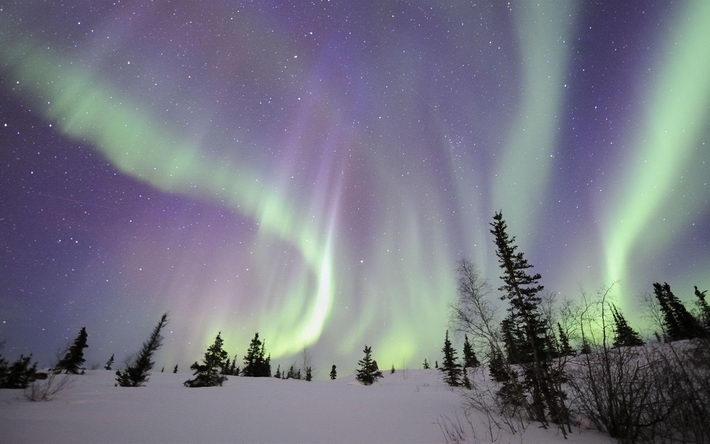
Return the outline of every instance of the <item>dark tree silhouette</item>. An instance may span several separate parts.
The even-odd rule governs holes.
[[[114,361],[114,354],[112,354],[108,361],[106,363],[104,367],[105,370],[112,370],[112,368]]]
[[[441,367],[440,369],[444,372],[444,381],[450,386],[459,386],[460,384],[461,367],[457,360],[457,354],[449,339],[448,329],[445,335],[444,345],[442,349],[443,354],[444,354]]]
[[[177,363],[174,367],[173,372],[175,375],[178,371],[178,367]]]
[[[559,356],[573,356],[576,354],[574,349],[570,346],[568,333],[566,333],[558,321],[557,325],[559,337]]]
[[[427,359],[428,358],[425,358],[423,364],[423,369],[430,369],[430,365]]]
[[[337,377],[336,365],[334,364],[333,363],[330,373],[330,378],[331,380],[335,380]]]
[[[698,300],[696,301],[699,311],[700,317],[700,321],[706,332],[710,332],[710,305],[705,301],[707,290],[700,291],[697,286],[694,286],[694,293]]]
[[[468,339],[467,335],[464,335],[463,355],[464,361],[463,368],[472,368],[479,367],[480,363],[476,356],[471,344]]]
[[[228,354],[223,348],[223,342],[220,331],[217,336],[214,343],[208,347],[204,357],[202,365],[196,362],[190,367],[194,372],[194,378],[184,382],[185,387],[201,387],[222,386],[223,382],[228,379],[222,373],[224,361],[228,362]]]
[[[499,289],[503,294],[502,299],[509,301],[510,332],[522,367],[523,385],[530,396],[530,401],[526,408],[534,419],[546,426],[548,419],[548,411],[553,422],[562,424],[568,422],[567,408],[563,403],[565,396],[561,389],[562,373],[553,371],[551,367],[552,357],[549,352],[553,348],[550,342],[547,327],[548,323],[544,318],[540,307],[541,299],[538,294],[544,287],[539,284],[541,277],[539,273],[531,274],[527,271],[532,267],[515,243],[515,236],[508,236],[507,226],[501,212],[496,212],[491,223],[499,265],[502,271],[501,279],[503,284]],[[519,399],[512,399],[516,403]]]
[[[260,341],[258,332],[257,332],[251,342],[247,352],[243,358],[244,366],[241,372],[243,376],[258,377],[270,377],[271,375],[270,357],[266,357],[265,348],[265,342]]]
[[[74,374],[79,374],[81,365],[85,362],[83,354],[83,349],[88,347],[87,342],[87,337],[86,328],[82,327],[79,333],[72,344],[67,350],[63,359],[61,359],[54,369],[55,374],[63,372]]]
[[[128,365],[123,371],[119,370],[116,373],[117,386],[128,387],[138,387],[143,385],[149,378],[150,372],[154,366],[153,355],[162,344],[163,338],[160,333],[163,328],[167,325],[167,313],[165,313],[154,328],[148,340],[143,344],[142,348],[131,364]]]
[[[306,366],[306,371],[305,380],[309,382],[312,381],[312,369],[309,365],[307,368]]]
[[[356,377],[358,381],[365,385],[372,385],[377,379],[383,377],[382,373],[378,368],[376,361],[372,359],[371,352],[372,354],[371,347],[365,346],[364,351],[364,357],[358,361],[359,367],[357,370]]]
[[[21,355],[14,363],[10,364],[0,355],[0,388],[20,389],[27,388],[29,384],[37,378],[37,362],[31,364],[32,355],[27,356]]]
[[[625,318],[614,304],[610,306],[614,322],[614,340],[612,346],[612,348],[631,346],[640,346],[645,344],[638,333],[629,326]]]
[[[673,293],[668,283],[661,284],[659,283],[653,283],[654,293],[658,301],[663,318],[663,322],[667,339],[673,341],[698,337],[703,337],[705,332],[696,319],[690,314],[682,303]]]

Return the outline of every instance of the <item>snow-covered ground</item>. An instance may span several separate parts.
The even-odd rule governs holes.
[[[116,443],[120,442],[143,443],[281,443],[288,442],[311,443],[429,443],[446,442],[439,423],[455,421],[465,422],[460,389],[452,390],[442,382],[440,371],[432,369],[399,371],[389,374],[372,386],[362,386],[351,377],[330,381],[305,381],[258,378],[230,377],[223,387],[207,388],[184,388],[182,383],[190,374],[153,373],[145,388],[115,388],[113,371],[90,371],[85,375],[72,377],[71,385],[49,402],[30,402],[25,399],[21,390],[0,390],[0,441],[8,443]],[[609,438],[594,431],[575,430],[567,441],[554,429],[544,430],[532,423],[523,436],[502,434],[498,442],[579,443],[612,442]],[[471,414],[477,432],[467,430],[469,442],[489,442],[483,415]]]

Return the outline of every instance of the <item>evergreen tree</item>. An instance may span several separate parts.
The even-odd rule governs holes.
[[[423,369],[430,369],[430,365],[427,359],[428,358],[425,358],[423,364]]]
[[[590,343],[589,342],[586,338],[583,338],[582,341],[580,348],[580,354],[582,355],[586,355],[591,353],[592,352],[592,348]]]
[[[127,387],[135,387],[142,386],[148,379],[151,371],[154,365],[152,358],[153,355],[162,344],[163,338],[160,333],[167,324],[167,312],[161,318],[153,330],[148,340],[143,344],[142,348],[131,364],[128,365],[125,370],[116,372],[116,380],[118,386]]]
[[[174,367],[173,372],[175,374],[179,373],[178,372],[178,365],[177,363]]]
[[[708,290],[700,291],[697,286],[694,286],[694,293],[698,300],[697,303],[696,301],[699,310],[700,320],[701,325],[703,326],[706,332],[710,332],[710,306],[705,299],[707,291]]]
[[[437,369],[439,368],[438,361],[435,360],[435,368]]]
[[[309,382],[312,381],[312,369],[309,365],[307,368],[306,366],[306,371],[305,380]]]
[[[673,293],[668,283],[661,284],[659,283],[653,283],[654,293],[659,303],[661,312],[663,316],[663,321],[669,341],[673,341],[705,336],[705,332],[695,318],[690,314],[682,303]]]
[[[441,368],[444,373],[444,381],[451,386],[459,386],[460,384],[459,378],[461,374],[461,368],[456,359],[456,352],[449,339],[448,329],[446,332],[444,345],[442,351],[444,355]]]
[[[19,389],[27,388],[29,384],[37,378],[37,362],[31,364],[32,355],[27,356],[21,355],[14,363],[10,364],[0,356],[0,388]]]
[[[562,327],[560,323],[557,323],[558,330],[559,336],[559,354],[562,356],[575,356],[575,351],[570,345],[569,341],[569,337]]]
[[[165,367],[162,367],[161,369],[161,373],[164,373]]]
[[[479,366],[480,364],[470,343],[468,339],[467,335],[465,335],[465,339],[463,347],[463,353],[464,361],[463,368],[474,368]]]
[[[468,376],[468,372],[467,368],[463,368],[462,373],[463,374],[462,381],[462,386],[470,390],[472,387],[470,380]]]
[[[227,377],[223,375],[221,371],[225,362],[228,362],[228,354],[223,348],[223,341],[221,337],[221,332],[219,332],[213,345],[209,346],[204,356],[202,365],[196,362],[190,368],[195,371],[193,374],[194,378],[184,382],[185,387],[201,387],[222,386]]]
[[[83,354],[83,349],[88,347],[87,342],[87,337],[86,328],[82,327],[79,333],[72,344],[67,350],[63,359],[61,359],[54,369],[55,374],[63,372],[74,374],[79,374],[81,365],[85,362]]]
[[[281,379],[281,375],[280,366],[279,364],[277,367],[277,370],[274,376],[276,378]]]
[[[395,373],[395,368],[394,363],[391,368],[390,373],[393,374]]]
[[[114,362],[114,354],[112,354],[108,361],[106,363],[104,367],[105,370],[111,370]]]
[[[247,352],[243,359],[244,365],[245,365],[241,372],[243,376],[256,377],[271,377],[270,356],[265,358],[265,342],[260,341],[258,332],[257,332],[251,342]]]
[[[330,373],[330,378],[331,380],[335,380],[337,377],[336,365],[334,364],[333,363]]]
[[[615,334],[612,348],[615,348],[629,346],[640,346],[644,344],[638,333],[630,327],[622,313],[618,310],[616,306],[611,305],[611,310],[614,322],[614,332]]]
[[[383,376],[377,365],[376,361],[372,359],[371,353],[371,347],[365,346],[364,351],[364,357],[358,361],[359,367],[357,370],[356,377],[358,381],[365,385],[370,385]]]
[[[544,287],[539,284],[541,277],[539,273],[531,274],[526,270],[532,268],[522,252],[518,252],[514,237],[507,234],[507,225],[500,211],[494,215],[491,225],[496,247],[496,253],[502,273],[500,277],[503,283],[499,290],[503,293],[502,300],[509,300],[510,331],[517,356],[522,364],[523,387],[530,395],[527,409],[535,420],[547,424],[547,411],[554,422],[561,423],[567,422],[567,410],[563,403],[565,396],[560,387],[561,383],[551,368],[550,344],[547,325],[540,308],[541,300],[538,294]],[[507,390],[506,384],[512,387],[512,393],[502,392],[501,396],[514,396],[507,402],[515,404],[528,398],[517,393],[518,382],[510,380],[504,383],[503,389]]]

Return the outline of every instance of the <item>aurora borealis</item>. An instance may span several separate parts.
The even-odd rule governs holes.
[[[363,345],[370,344],[381,366],[418,366],[425,356],[437,359],[456,288],[456,261],[469,257],[495,289],[498,275],[488,224],[495,210],[502,209],[512,231],[548,290],[570,299],[617,281],[615,300],[635,319],[638,296],[656,281],[669,281],[679,297],[690,299],[693,285],[710,288],[710,56],[710,2],[472,2],[338,1],[286,2],[93,1],[45,2],[29,0],[0,2],[0,335],[8,355],[31,352],[47,362],[85,324],[89,333],[89,363],[134,352],[164,310],[172,318],[159,365],[188,364],[220,330],[229,351],[241,355],[257,329],[276,362],[292,363],[306,346],[323,376],[332,361],[345,370],[354,367]]]

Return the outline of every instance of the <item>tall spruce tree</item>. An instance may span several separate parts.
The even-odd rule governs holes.
[[[466,334],[465,333],[464,339],[465,337],[463,348],[463,353],[464,361],[463,368],[472,368],[479,367],[480,363],[476,356],[471,344],[470,343]]]
[[[329,375],[331,380],[335,380],[337,377],[337,373],[336,366],[337,365],[333,364]]]
[[[445,335],[444,347],[442,348],[443,356],[442,364],[440,368],[444,373],[444,381],[450,386],[460,386],[461,367],[457,360],[457,354],[449,339],[448,329]]]
[[[15,362],[11,364],[0,356],[0,388],[19,389],[27,388],[29,384],[37,378],[37,362],[31,364],[32,356],[31,354],[28,356],[21,355]]]
[[[614,323],[614,339],[612,347],[613,348],[632,346],[638,346],[645,345],[639,334],[629,326],[625,318],[615,305],[610,306]]]
[[[270,377],[271,375],[270,356],[266,358],[265,346],[265,342],[260,341],[258,332],[257,332],[251,342],[246,354],[243,359],[244,367],[241,371],[242,376],[257,377]]]
[[[539,294],[544,288],[539,282],[542,276],[538,273],[532,274],[527,271],[532,267],[515,243],[515,236],[508,236],[507,226],[501,212],[496,212],[491,224],[499,265],[502,271],[501,279],[503,284],[499,289],[503,294],[501,299],[509,301],[509,311],[510,326],[522,367],[524,380],[522,385],[529,393],[530,401],[527,409],[535,420],[540,421],[544,426],[548,420],[548,412],[553,422],[560,423],[568,422],[567,410],[563,403],[564,395],[560,388],[561,382],[551,368],[550,346],[547,325],[540,308],[541,300]],[[509,381],[507,385],[517,386],[517,382]],[[509,401],[518,403],[519,397]]]
[[[371,385],[379,378],[383,377],[382,373],[378,368],[376,361],[372,359],[372,348],[366,345],[363,351],[365,356],[360,360],[358,362],[359,367],[356,372],[356,379],[365,385]]]
[[[427,359],[428,358],[425,358],[423,364],[423,369],[430,369],[430,365]]]
[[[673,293],[668,283],[661,284],[659,283],[653,283],[654,293],[659,303],[668,340],[673,341],[704,336],[705,332],[698,322],[697,319],[690,314],[682,303]]]
[[[203,359],[202,365],[196,362],[190,368],[195,371],[193,374],[194,378],[184,382],[185,387],[201,387],[222,386],[223,382],[227,380],[227,377],[223,375],[224,363],[229,361],[228,354],[223,347],[223,340],[221,337],[221,332],[219,332],[215,339],[214,343],[208,347]]]
[[[153,355],[162,344],[163,338],[161,334],[162,329],[168,324],[167,313],[165,313],[154,328],[148,340],[144,342],[142,348],[134,359],[123,371],[119,370],[116,373],[116,385],[124,387],[138,387],[143,385],[149,378],[150,372],[154,366]]]
[[[64,356],[54,368],[54,373],[60,373],[62,372],[74,374],[79,374],[81,365],[85,362],[83,354],[83,349],[88,347],[87,342],[88,336],[86,332],[86,328],[82,327],[79,333],[72,344],[67,350]]]

